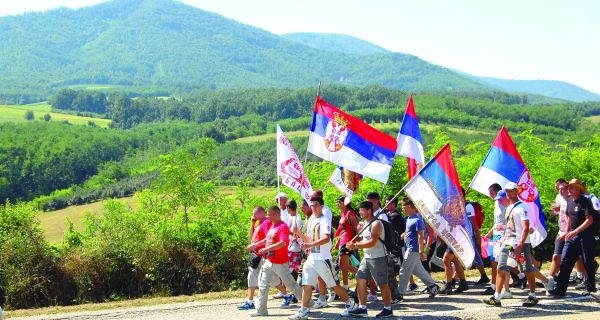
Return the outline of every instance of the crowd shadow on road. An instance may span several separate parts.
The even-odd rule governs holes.
[[[587,305],[575,302],[571,302],[569,303],[545,304],[539,304],[532,308],[521,307],[507,308],[507,311],[499,314],[500,319],[511,319],[529,317],[539,317],[552,316],[554,319],[563,315],[581,314],[581,319],[593,319],[586,316],[589,313],[600,313],[600,307]],[[600,315],[596,316],[600,317]]]

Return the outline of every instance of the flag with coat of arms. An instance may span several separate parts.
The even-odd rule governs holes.
[[[281,129],[279,125],[277,125],[277,170],[278,178],[281,177],[282,183],[297,192],[309,203],[312,190],[311,185],[300,161],[290,142]]]

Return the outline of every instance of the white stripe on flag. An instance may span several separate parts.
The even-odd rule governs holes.
[[[424,155],[424,149],[422,144],[417,140],[411,136],[405,135],[400,133],[397,138],[398,146],[396,153],[397,155],[415,159],[417,164],[422,164],[425,162]]]
[[[509,182],[517,182],[515,181],[510,181],[503,176],[496,172],[488,168],[481,166],[472,181],[470,185],[471,189],[473,189],[485,195],[489,195],[488,189],[492,184],[497,183],[503,188]]]
[[[391,165],[384,164],[368,160],[352,149],[344,146],[336,152],[331,152],[325,148],[324,138],[312,132],[309,138],[308,151],[321,158],[343,167],[347,169],[379,181],[383,183],[387,182],[391,168]]]

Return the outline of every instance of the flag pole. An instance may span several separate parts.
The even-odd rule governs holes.
[[[309,146],[307,142],[307,149],[305,153],[305,157],[304,161],[303,166],[304,167],[306,172],[308,173],[308,169],[306,165],[308,156],[308,148]],[[316,98],[320,96],[321,81],[319,81],[318,88],[317,87],[317,92],[315,100],[315,104],[316,102]]]
[[[279,158],[278,160],[279,155],[277,151],[276,160],[276,171],[277,189],[277,204],[279,207],[279,202],[280,184],[279,174],[279,169],[277,165]],[[276,133],[276,151],[278,147],[278,142],[277,131]],[[277,127],[279,127],[279,124],[277,124]]]
[[[404,190],[408,184],[408,183],[400,190],[388,201],[387,202],[384,207],[381,208],[380,213],[371,220],[367,225],[363,226],[363,228],[349,241],[353,242],[361,235],[363,231],[375,221],[378,219],[379,215],[383,214],[384,211],[390,203],[394,201]]]

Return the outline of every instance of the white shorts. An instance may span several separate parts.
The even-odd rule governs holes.
[[[326,283],[327,288],[331,288],[339,284],[339,280],[335,271],[334,270],[330,260],[318,260],[308,259],[304,264],[302,271],[302,285],[310,285],[317,288],[318,282],[318,276]]]
[[[259,286],[259,279],[260,273],[264,264],[266,260],[265,258],[262,258],[257,268],[255,269],[251,267],[248,267],[248,278],[247,276],[248,283],[248,287],[251,288],[258,288]],[[270,286],[274,288],[278,286],[281,282],[280,278],[274,275],[271,279]]]

